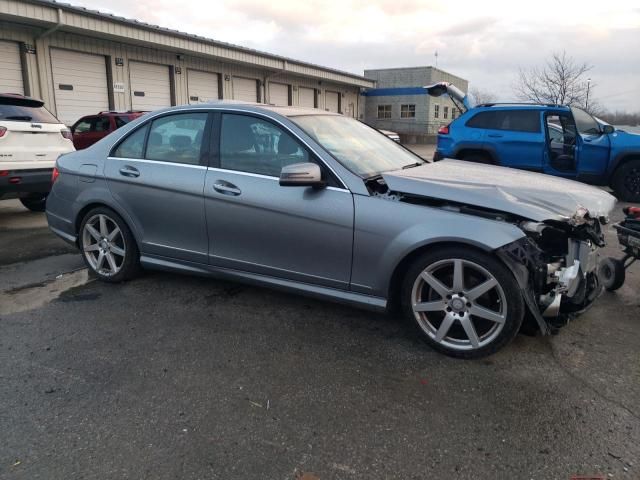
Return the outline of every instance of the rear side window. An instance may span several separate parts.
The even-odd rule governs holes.
[[[128,117],[120,116],[116,116],[115,119],[116,128],[120,128],[130,122],[132,119]]]
[[[208,113],[187,113],[162,117],[152,122],[148,138],[145,159],[197,165],[200,163],[202,142]]]
[[[124,158],[139,159],[143,158],[146,133],[150,126],[147,125],[138,129],[127,137],[117,148],[114,154],[115,157]]]
[[[541,133],[540,116],[540,112],[535,110],[497,110],[491,111],[480,112],[470,119],[465,125],[472,128],[477,128],[526,132],[537,133]]]
[[[36,123],[44,123],[57,124],[62,123],[45,108],[43,106],[35,107],[11,104],[11,100],[0,98],[0,121],[18,121]]]

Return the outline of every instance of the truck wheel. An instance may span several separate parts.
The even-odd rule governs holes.
[[[493,165],[494,163],[488,155],[481,153],[464,153],[460,159],[465,161],[482,164],[486,164]]]
[[[616,195],[619,199],[630,202],[640,202],[640,160],[631,160],[619,167],[614,174],[611,185]]]
[[[598,274],[599,278],[606,290],[610,291],[614,291],[620,288],[624,284],[626,275],[625,272],[624,263],[618,259],[614,259],[609,257],[602,260],[599,266]]]
[[[28,209],[34,212],[44,212],[46,207],[46,199],[49,194],[39,194],[37,195],[32,195],[25,197],[20,198],[20,202]]]
[[[432,348],[452,357],[463,358],[477,358],[492,354],[508,344],[518,333],[524,318],[524,301],[519,287],[511,272],[498,260],[492,256],[463,247],[448,247],[425,253],[412,264],[405,277],[402,287],[402,302],[404,314],[419,334]]]

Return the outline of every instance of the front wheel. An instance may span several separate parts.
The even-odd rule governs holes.
[[[524,314],[524,302],[517,283],[509,270],[494,257],[462,247],[451,247],[428,252],[417,259],[409,269],[402,286],[402,300],[404,313],[424,339],[431,347],[449,356],[460,358],[478,358],[494,353],[510,342],[520,329]]]
[[[23,205],[25,207],[31,211],[36,212],[44,212],[46,208],[46,201],[48,194],[35,194],[29,196],[20,198],[20,201]]]
[[[625,163],[616,170],[613,177],[611,185],[617,197],[621,200],[629,202],[640,202],[640,160],[632,160]]]
[[[110,209],[102,207],[98,207],[88,212],[82,220],[79,233],[79,244],[85,262],[91,273],[101,280],[109,282],[120,282],[134,277],[139,272],[139,252],[134,238],[129,228],[120,216]]]

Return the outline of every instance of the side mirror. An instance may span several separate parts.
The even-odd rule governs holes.
[[[320,167],[314,163],[296,163],[283,167],[279,179],[279,184],[282,186],[309,186],[318,188],[326,186],[322,178]]]
[[[615,128],[611,125],[603,125],[602,128],[602,133],[605,134],[610,134],[615,132]]]

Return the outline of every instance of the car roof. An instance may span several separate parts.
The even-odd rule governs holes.
[[[551,109],[570,110],[570,107],[565,105],[549,104],[527,103],[487,103],[478,105],[470,110],[477,110],[481,109],[488,110],[506,110],[523,109],[542,110]]]
[[[340,114],[318,109],[290,106],[278,106],[269,104],[250,102],[246,102],[235,100],[215,100],[209,102],[196,104],[175,106],[155,111],[153,113],[200,109],[222,109],[231,108],[241,110],[247,112],[254,112],[258,113],[267,111],[288,117],[311,115],[336,116],[340,116]]]

